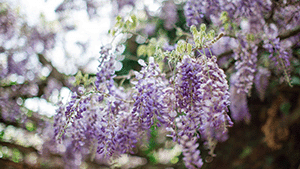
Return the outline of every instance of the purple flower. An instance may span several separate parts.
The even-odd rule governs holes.
[[[213,155],[213,150],[215,146],[211,140],[225,141],[227,138],[226,134],[227,132],[227,127],[232,126],[233,123],[227,114],[227,107],[229,104],[229,97],[228,86],[225,75],[223,70],[218,67],[216,57],[209,58],[203,55],[200,58],[194,59],[188,56],[184,56],[181,62],[177,66],[178,72],[175,81],[175,88],[178,110],[179,112],[184,114],[175,119],[178,128],[177,137],[179,144],[184,135],[191,139],[195,136],[199,137],[196,131],[200,132],[202,139],[206,140],[208,147],[211,151],[210,154]]]
[[[246,93],[242,91],[241,93],[240,89],[236,86],[236,83],[239,83],[239,77],[236,72],[235,74],[232,74],[230,80],[230,91],[229,89],[230,95],[230,100],[231,104],[230,105],[231,117],[237,122],[244,120],[247,123],[249,123],[251,119],[251,115],[249,113],[247,101],[247,95]]]
[[[113,64],[115,60],[114,55],[110,47],[101,47],[101,58],[95,84],[96,88],[93,90],[85,92],[80,86],[78,89],[79,95],[76,91],[73,94],[70,101],[65,106],[61,104],[58,110],[58,114],[54,117],[55,121],[54,125],[56,138],[64,138],[64,136],[70,136],[74,148],[78,151],[82,150],[85,146],[89,146],[96,143],[97,152],[103,156],[103,158],[108,159],[117,157],[121,154],[130,152],[137,142],[137,140],[141,134],[135,118],[131,117],[129,105],[130,99],[128,94],[124,93],[124,89],[116,87],[113,79],[114,75],[114,68]]]
[[[169,45],[167,42],[163,47],[163,50],[166,51],[170,51],[171,53],[171,51],[176,49],[177,45],[178,44],[173,45]]]
[[[261,67],[260,66],[255,76],[255,80],[254,81],[255,87],[261,101],[264,101],[266,90],[269,84],[269,77],[271,76],[271,72],[268,69]]]
[[[121,10],[124,6],[128,5],[135,6],[135,1],[137,0],[115,0],[117,1],[118,9],[119,10]]]
[[[193,25],[198,26],[202,21],[203,16],[204,18],[204,13],[202,9],[202,3],[200,1],[194,0],[188,0],[185,5],[184,8],[184,14],[186,18],[187,26],[189,26],[189,27]]]
[[[136,82],[132,81],[134,88],[133,93],[126,94],[123,89],[116,86],[113,80],[114,74],[112,71],[113,67],[114,55],[108,50],[102,50],[103,60],[100,62],[99,71],[97,75],[95,84],[96,88],[90,92],[79,88],[78,93],[74,92],[71,98],[67,105],[61,105],[57,111],[58,113],[55,117],[55,136],[64,139],[68,136],[72,141],[72,146],[78,151],[83,151],[84,147],[96,146],[97,152],[105,159],[115,158],[125,153],[133,153],[132,149],[136,146],[136,144],[149,130],[152,125],[163,126],[167,128],[174,140],[182,145],[185,165],[189,168],[200,168],[203,164],[198,148],[197,139],[201,136],[210,150],[209,154],[213,156],[213,151],[217,141],[223,141],[227,139],[227,127],[232,125],[231,120],[227,114],[227,107],[229,104],[229,97],[228,86],[224,72],[217,65],[215,56],[210,57],[202,56],[196,59],[185,55],[177,67],[177,74],[169,83],[160,71],[158,64],[154,62],[154,58],[150,57],[148,65],[144,64],[142,68],[139,72],[135,72],[136,76]]]
[[[203,164],[202,158],[201,158],[200,154],[200,150],[197,149],[199,145],[197,142],[197,137],[194,137],[190,138],[186,135],[183,135],[181,139],[180,140],[180,144],[182,148],[182,152],[184,157],[183,158],[184,163],[186,167],[190,169],[194,169],[201,168]]]
[[[200,106],[203,111],[203,115],[201,120],[201,124],[199,130],[201,134],[202,138],[206,140],[215,139],[219,141],[225,141],[227,138],[227,128],[233,125],[232,121],[227,114],[229,103],[230,105],[229,98],[229,93],[228,89],[229,89],[225,74],[223,70],[218,67],[217,60],[215,56],[211,58],[205,57],[207,56],[203,56],[198,59],[198,62],[202,64],[202,70],[196,75],[200,77],[200,85],[198,90],[202,99]],[[212,144],[208,147],[213,146]]]
[[[274,38],[276,39],[270,39],[266,41],[264,41],[264,43],[263,47],[268,50],[269,54],[270,52],[269,58],[273,61],[275,66],[279,65],[279,68],[284,69],[288,68],[290,65],[290,57],[291,57],[287,51],[283,48],[280,42],[280,39],[278,38]]]
[[[165,2],[164,3],[164,4],[162,8],[162,12],[161,17],[164,21],[164,27],[168,30],[170,30],[174,28],[175,24],[176,23],[178,19],[177,12],[177,7],[174,3],[174,2],[170,0]]]
[[[160,70],[157,63],[155,63],[152,57],[149,60],[149,66],[144,66],[140,72],[136,72],[136,77],[137,81],[135,85],[135,88],[137,92],[133,97],[135,101],[133,107],[132,114],[138,114],[140,123],[142,129],[147,130],[152,126],[155,116],[161,124],[165,124],[165,119],[164,121],[165,112],[161,110],[165,110],[165,105],[163,101],[163,89],[167,86],[162,77],[160,77]]]
[[[113,84],[113,79],[115,71],[114,64],[115,60],[115,56],[113,54],[111,50],[112,50],[110,46],[102,46],[100,50],[100,57],[99,61],[100,63],[98,67],[98,71],[96,75],[96,78],[95,85],[100,92],[101,90],[100,84],[108,86],[109,89]]]
[[[228,85],[226,80],[226,76],[223,70],[219,68],[216,62],[216,57],[208,58],[204,55],[197,59],[193,59],[187,56],[184,57],[181,63],[177,65],[178,71],[176,81],[176,93],[178,106],[180,109],[178,111],[185,112],[190,116],[194,118],[197,117],[201,121],[203,126],[208,122],[218,129],[219,125],[226,125],[227,118],[224,119],[223,115],[225,115],[229,104],[229,98]],[[203,131],[203,136],[207,135]]]
[[[64,108],[66,108],[62,105],[61,101],[58,105],[59,107],[56,111],[57,114],[54,117],[54,125],[53,123],[54,131],[54,136],[60,143],[61,141],[64,137],[65,133],[65,127],[67,124],[66,116],[63,115],[65,115],[64,112]]]
[[[237,92],[238,93],[243,92],[247,94],[250,90],[251,90],[254,78],[254,73],[256,72],[257,52],[257,48],[259,47],[250,44],[242,40],[240,41],[240,45],[235,51],[234,49],[235,56],[235,60],[237,60],[235,63],[235,68],[237,71],[235,75],[237,76],[237,81],[233,84],[236,86]]]
[[[200,155],[200,150],[197,149],[199,145],[197,141],[199,137],[196,133],[197,125],[197,119],[195,118],[191,118],[187,116],[180,116],[176,118],[176,124],[178,135],[178,142],[182,148],[182,152],[184,157],[183,159],[186,167],[190,169],[199,168],[203,165],[202,159]]]
[[[144,27],[143,33],[149,37],[150,36],[154,35],[155,34],[156,26],[156,25],[152,23],[148,23],[145,28]]]

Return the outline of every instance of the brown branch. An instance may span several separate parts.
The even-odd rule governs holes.
[[[285,100],[285,98],[281,95],[280,95],[275,99],[274,99],[272,104],[268,111],[267,110],[268,118],[266,122],[262,127],[261,129],[265,136],[264,140],[268,146],[269,147],[274,150],[277,150],[281,148],[283,146],[282,145],[281,141],[286,140],[289,134],[289,131],[287,126],[285,125],[280,125],[282,120],[281,118],[277,116],[277,112],[279,111],[280,107],[280,106]]]
[[[0,164],[1,168],[7,168],[22,169],[41,169],[40,167],[36,167],[29,165],[28,165],[25,163],[19,162],[21,163],[17,163],[7,159],[0,158]]]
[[[49,121],[49,118],[47,116],[43,115],[40,114],[36,112],[32,112],[32,114],[29,118],[28,115],[25,120],[25,121],[20,122],[16,121],[11,121],[4,119],[0,116],[0,125],[1,123],[7,126],[11,125],[17,128],[21,128],[25,130],[30,133],[33,132],[37,132],[35,131],[28,131],[26,127],[26,123],[29,122],[33,123],[37,128],[44,128],[46,120],[47,121]]]
[[[14,143],[0,141],[0,145],[9,147],[10,148],[15,148],[22,152],[23,154],[27,154],[31,152],[36,152],[37,154],[38,150],[33,147],[26,147],[16,144],[12,144]]]
[[[300,33],[300,26],[297,26],[297,27],[291,30],[289,30],[285,32],[284,32],[276,37],[279,37],[277,38],[283,39],[290,38],[288,37],[294,36]]]
[[[27,128],[23,125],[25,124],[20,124],[16,122],[13,122],[5,120],[2,118],[0,118],[0,125],[2,123],[6,125],[7,126],[11,125],[15,127],[20,128],[26,129]]]
[[[49,154],[49,156],[43,156],[38,153],[39,151],[33,147],[26,147],[16,144],[13,143],[0,141],[0,145],[5,146],[11,149],[17,148],[15,149],[17,149],[22,153],[24,157],[28,154],[32,153],[33,152],[37,153],[40,164],[41,163],[45,160],[44,158],[46,157],[47,161],[51,163],[55,163],[55,159],[59,158],[60,159],[64,158],[59,154]],[[33,168],[31,169],[37,168],[37,169],[42,168],[44,167],[35,167],[27,164],[23,162],[17,163],[14,162],[7,159],[1,159],[0,157],[0,160],[4,160],[5,161],[0,161],[0,168],[4,166],[13,166],[16,168],[22,167],[20,168],[24,169],[22,168]],[[89,161],[88,159],[84,161],[88,164],[89,168],[108,168],[110,167],[104,164],[100,164],[95,161]],[[60,168],[64,168],[58,165],[53,165],[55,166],[47,166],[47,168],[56,168],[54,169]],[[40,166],[39,162],[36,166]]]

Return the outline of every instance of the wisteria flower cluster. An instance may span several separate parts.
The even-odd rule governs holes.
[[[209,1],[203,1],[189,0],[185,5],[184,11],[186,19],[187,26],[195,25],[197,26],[208,21],[212,22],[214,26],[219,26],[226,36],[230,37],[230,41],[228,43],[236,42],[236,45],[233,45],[233,58],[235,61],[235,69],[236,71],[231,74],[230,82],[231,104],[230,108],[232,116],[235,121],[243,121],[250,122],[251,117],[248,111],[247,99],[251,94],[252,85],[254,84],[255,75],[258,79],[261,73],[258,71],[257,66],[267,69],[274,65],[278,65],[277,74],[283,74],[288,84],[291,85],[290,80],[290,68],[291,54],[287,51],[282,43],[283,39],[280,36],[278,32],[284,31],[281,27],[276,26],[284,24],[279,18],[284,18],[281,13],[275,7],[278,3],[267,1],[244,1],[240,0],[234,1],[221,1],[217,0]],[[263,47],[269,54],[269,60],[270,64],[266,64],[264,59],[259,60],[259,51]],[[289,22],[285,22],[291,27],[296,27],[297,25],[294,19],[294,14],[290,14],[287,18],[290,18]],[[261,100],[264,96],[261,85],[256,82],[260,94]],[[266,89],[268,82],[268,78],[266,78],[263,83],[265,84],[263,88]],[[282,4],[282,10],[289,7],[284,7],[284,5],[290,6],[289,2]],[[221,49],[214,49],[211,53],[220,53]],[[292,12],[297,13],[293,7]],[[205,22],[202,18],[206,18]]]
[[[289,53],[284,49],[280,42],[280,39],[278,38],[274,39],[267,40],[265,41],[263,47],[268,50],[269,54],[270,53],[269,57],[273,62],[275,66],[279,66],[279,68],[284,70],[285,69],[290,66],[290,57],[291,57]]]
[[[255,72],[256,72],[257,54],[257,46],[254,46],[249,43],[242,41],[241,40],[240,45],[244,45],[245,46],[239,48],[235,52],[235,60],[237,60],[237,62],[235,62],[235,69],[238,71],[231,75],[230,83],[231,85],[230,93],[232,96],[230,99],[231,103],[230,107],[232,118],[236,121],[240,121],[245,120],[245,122],[249,123],[250,121],[251,115],[249,114],[247,102],[247,95],[250,95],[250,92],[253,84]]]
[[[227,138],[227,127],[233,126],[231,120],[227,114],[227,107],[229,104],[229,97],[228,86],[224,72],[220,69],[216,63],[216,57],[209,58],[204,55],[197,59],[190,58],[189,56],[184,56],[181,62],[177,66],[178,72],[175,81],[175,93],[178,106],[178,111],[184,114],[175,119],[177,126],[178,133],[177,136],[179,144],[184,147],[183,154],[185,163],[188,168],[199,168],[202,164],[202,160],[200,157],[200,151],[198,150],[192,153],[186,150],[195,150],[198,146],[195,141],[199,136],[204,140],[210,150],[209,153],[212,157],[216,141],[225,141]],[[200,135],[196,133],[199,131]]]
[[[169,82],[152,56],[147,65],[142,59],[138,62],[143,66],[139,72],[135,72],[135,78],[130,81],[134,88],[128,92],[115,84],[114,79],[114,68],[115,54],[110,47],[102,47],[100,53],[101,54],[99,70],[96,75],[95,88],[89,91],[85,91],[82,87],[79,87],[77,92],[74,92],[67,106],[61,105],[57,112],[54,125],[56,138],[62,140],[67,137],[71,138],[75,149],[80,151],[82,147],[93,145],[97,147],[97,152],[107,159],[115,158],[124,153],[133,153],[133,149],[145,134],[149,133],[151,126],[165,127],[170,132],[169,135],[175,141],[182,146],[185,164],[189,168],[199,168],[203,164],[198,147],[197,140],[201,138],[210,150],[209,155],[214,156],[213,152],[217,142],[227,140],[227,127],[233,126],[231,120],[227,114],[229,102],[229,94],[227,81],[223,70],[218,67],[216,57],[207,57],[203,55],[197,59],[185,54],[180,60],[174,70],[175,76]]]
[[[298,96],[290,87],[300,85],[300,64],[299,60],[300,42],[300,7],[299,0],[280,1],[264,0],[165,0],[157,1],[113,0],[106,3],[100,3],[95,0],[63,1],[53,10],[57,15],[56,19],[49,21],[48,14],[41,14],[39,18],[33,22],[29,22],[17,3],[6,0],[0,2],[0,140],[1,165],[5,164],[30,168],[45,166],[52,168],[99,168],[99,164],[108,167],[129,167],[118,163],[123,158],[139,158],[143,169],[159,163],[171,167],[184,166],[189,169],[200,168],[217,156],[217,143],[226,141],[229,137],[229,129],[234,123],[243,122],[250,126],[252,121],[256,123],[265,123],[261,129],[265,136],[264,140],[269,147],[277,149],[290,137],[294,138],[296,132],[293,126],[299,121],[298,105],[295,101]],[[89,66],[96,60],[91,59],[84,64],[83,60],[91,47],[88,39],[79,39],[77,43],[70,46],[69,31],[80,31],[70,15],[77,16],[76,12],[84,12],[89,19],[99,20],[101,8],[111,12],[111,16],[116,16],[116,20],[108,34],[111,41],[100,48],[98,70],[92,70]],[[32,147],[19,142],[20,134],[17,141],[9,138],[11,129],[19,129],[33,133],[43,141]],[[47,106],[57,105],[55,117],[48,117],[48,110],[38,104],[31,104],[36,101]],[[68,67],[60,67],[52,57],[54,53],[67,55],[60,61],[67,62]],[[160,150],[176,150],[182,154],[175,153],[168,159],[161,158]],[[70,91],[69,100],[61,99],[66,90]],[[299,165],[296,158],[290,164],[295,168]],[[80,49],[70,52],[70,47],[78,45]],[[298,139],[289,139],[291,148]],[[230,135],[233,140],[240,132]],[[47,161],[58,164],[52,166]],[[129,159],[130,165],[135,160]],[[239,167],[245,168],[244,162]],[[277,159],[274,155],[273,165]],[[245,153],[249,150],[246,146]]]
[[[248,109],[247,97],[251,96],[251,90],[254,83],[261,100],[264,99],[270,72],[258,57],[260,55],[258,51],[265,47],[270,54],[270,59],[275,65],[280,64],[285,72],[290,65],[290,59],[287,52],[281,48],[279,38],[269,40],[262,43],[263,39],[254,33],[261,30],[262,25],[257,25],[256,19],[264,20],[263,15],[270,11],[271,4],[258,1],[231,1],[227,3],[220,1],[201,1],[188,0],[184,7],[184,14],[191,33],[179,34],[186,36],[186,40],[181,39],[173,45],[168,47],[160,45],[156,39],[151,39],[148,45],[141,45],[137,52],[139,56],[148,55],[146,59],[137,59],[142,69],[133,72],[135,76],[126,76],[130,81],[129,87],[124,88],[116,83],[115,65],[117,53],[114,46],[101,46],[98,71],[93,85],[85,88],[79,87],[73,94],[67,105],[61,105],[55,117],[55,137],[60,140],[71,139],[74,147],[77,151],[81,151],[83,147],[96,147],[96,152],[108,160],[116,158],[125,153],[133,153],[142,140],[149,137],[152,128],[162,127],[168,132],[166,136],[170,137],[181,146],[184,164],[188,168],[201,168],[203,161],[200,154],[199,143],[203,141],[210,157],[215,157],[214,151],[217,143],[228,140],[228,127],[233,126],[233,122],[227,113],[230,111],[231,116],[236,122],[243,121],[250,123],[251,115]],[[234,69],[229,69],[230,77],[228,78],[218,63],[218,59],[214,54],[225,50],[216,48],[211,51],[211,47],[225,35],[235,44],[229,53],[233,53]],[[166,30],[172,30],[177,20],[176,4],[172,1],[166,1],[162,10]],[[137,17],[133,15],[126,22],[118,15],[116,24],[110,33],[114,36],[119,33],[132,33],[136,27]],[[204,20],[222,27],[223,32],[218,32],[213,26],[207,34]],[[162,71],[160,67],[168,65],[167,71]],[[263,11],[257,11],[256,7]]]

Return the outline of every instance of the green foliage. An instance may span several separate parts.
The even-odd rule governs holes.
[[[18,149],[14,148],[13,151],[12,157],[12,161],[18,163],[22,160],[22,155],[20,151]]]
[[[300,77],[294,76],[291,78],[291,84],[294,85],[300,86]]]
[[[290,111],[291,105],[292,107],[291,103],[287,102],[285,102],[280,105],[280,109],[283,114],[288,115]]]
[[[109,35],[110,33],[113,37],[114,36],[118,33],[127,33],[135,30],[137,26],[138,20],[136,16],[134,15],[132,15],[127,19],[126,20],[120,16],[117,16],[116,18],[116,22],[113,28],[109,30]]]
[[[225,11],[223,11],[220,16],[219,20],[223,22],[222,23],[224,27],[225,30],[228,30],[230,25],[229,20],[228,13]]]
[[[180,28],[176,28],[176,36],[179,37],[183,36],[184,34],[182,29]]]
[[[139,57],[143,55],[146,55],[147,53],[147,48],[148,50],[147,45],[140,45],[139,47],[138,45],[137,52],[137,56],[139,56]]]
[[[198,31],[196,27],[193,24],[190,29],[190,30],[193,36],[193,39],[195,43],[195,48],[200,49],[204,48],[208,48],[214,43],[222,37],[223,35],[222,33],[216,37],[215,36],[215,32],[214,30],[210,30],[207,34],[206,31],[206,26],[205,24],[201,24],[200,27],[200,31]]]
[[[300,64],[298,60],[297,60],[293,62],[292,61],[293,68],[294,66],[294,70],[293,74],[294,73],[292,77],[291,78],[291,84],[294,85],[300,86]]]
[[[25,125],[27,130],[31,132],[32,131],[36,130],[36,125],[35,127],[34,123],[30,122],[26,122],[26,124]]]
[[[252,153],[252,148],[249,146],[247,146],[247,147],[243,149],[243,151],[240,155],[239,157],[242,159],[246,157]]]
[[[74,87],[75,86],[79,86],[77,85],[83,84],[84,87],[86,87],[94,83],[95,79],[93,77],[89,77],[89,74],[84,74],[84,76],[80,70],[79,70],[75,77]]]
[[[158,144],[157,143],[156,138],[157,140],[158,133],[156,128],[153,124],[150,129],[151,133],[150,131],[150,137],[148,147],[143,153],[146,154],[149,159],[149,160],[152,164],[156,164],[157,162],[157,161],[154,155],[154,150],[157,149]]]
[[[4,131],[3,129],[0,133],[0,140],[2,140],[4,135]]]
[[[218,20],[222,21],[223,24],[229,21],[228,13],[225,11],[223,11],[220,16],[220,19]]]
[[[28,116],[26,117],[31,117],[33,115],[33,111],[31,110],[27,110],[26,115]]]
[[[137,55],[138,57],[147,56],[154,56],[157,60],[161,60],[167,55],[162,50],[163,45],[165,45],[167,41],[166,40],[166,39],[162,37],[163,38],[155,39],[157,38],[152,38],[150,39],[148,44],[143,45],[139,45],[137,49]]]

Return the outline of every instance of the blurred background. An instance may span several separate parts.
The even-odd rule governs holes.
[[[85,158],[71,152],[65,145],[58,146],[53,141],[53,117],[60,102],[65,103],[70,99],[71,93],[74,89],[74,77],[79,71],[93,78],[97,71],[100,47],[112,41],[112,37],[108,35],[108,30],[114,26],[116,16],[126,17],[131,14],[137,15],[139,22],[137,32],[143,36],[133,35],[126,39],[119,37],[114,42],[124,42],[124,51],[116,64],[116,72],[118,76],[126,75],[132,70],[139,70],[140,66],[137,60],[148,56],[137,56],[138,47],[153,37],[162,37],[170,49],[177,41],[178,29],[188,32],[183,8],[186,1],[182,0],[167,1],[161,0],[0,0],[0,164],[1,168],[21,169],[56,168],[109,168],[108,164],[97,157]],[[276,74],[272,74],[270,86],[266,91],[263,101],[253,87],[248,101],[249,111],[252,117],[249,123],[235,123],[233,127],[229,129],[229,139],[223,143],[219,143],[215,149],[216,157],[212,159],[208,154],[208,150],[200,146],[201,155],[206,161],[202,168],[270,169],[274,168],[285,169],[300,168],[300,62],[294,61],[291,76],[294,87],[290,88],[287,84],[277,81]],[[184,168],[180,147],[170,139],[165,137],[166,130],[151,128],[151,138],[147,145],[140,145],[133,155],[123,155],[114,163],[113,168],[141,168],[145,169],[164,168]],[[232,63],[233,52],[224,50],[234,46],[228,38],[224,37],[224,41],[217,42],[224,47],[214,51],[219,57],[220,67],[229,70]],[[299,29],[296,29],[290,37],[295,38],[298,42],[292,44],[292,55],[297,61],[300,56]],[[211,20],[204,18],[202,23],[211,24]],[[116,78],[116,84],[121,82]]]

